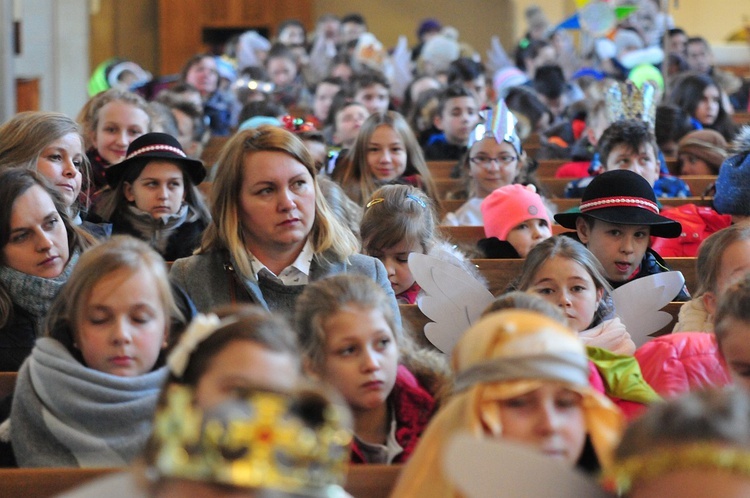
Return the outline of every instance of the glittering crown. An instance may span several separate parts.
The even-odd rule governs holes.
[[[631,81],[613,83],[607,90],[605,96],[607,113],[610,123],[623,120],[635,120],[645,122],[652,134],[654,132],[656,111],[656,91],[654,86],[648,82],[644,83],[641,90]]]
[[[287,130],[291,132],[296,134],[304,132],[316,131],[316,128],[314,124],[301,118],[295,118],[290,115],[286,115],[281,118],[282,126]]]
[[[521,155],[521,141],[516,130],[517,119],[509,109],[503,99],[500,99],[495,106],[479,113],[485,119],[475,127],[469,138],[468,146],[470,149],[472,145],[486,137],[493,137],[499,143],[506,142],[512,145],[518,154]]]
[[[745,476],[750,480],[750,452],[743,448],[718,444],[713,442],[702,442],[678,446],[650,452],[646,455],[637,455],[618,462],[613,466],[606,470],[602,479],[605,489],[622,494],[627,494],[635,484],[657,478],[673,471],[695,469],[714,469]]]
[[[174,477],[230,485],[243,488],[268,489],[314,495],[325,494],[331,487],[343,484],[352,433],[344,426],[345,414],[318,392],[310,391],[289,395],[266,392],[253,392],[244,399],[224,403],[213,409],[203,411],[194,406],[192,389],[174,385],[169,388],[166,405],[156,413],[152,439],[155,449],[152,465],[157,476]]]

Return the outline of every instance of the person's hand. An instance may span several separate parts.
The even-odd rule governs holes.
[[[620,355],[633,355],[636,349],[636,347],[624,325],[618,317],[605,321],[597,326],[579,333],[582,342],[587,346],[599,347]]]

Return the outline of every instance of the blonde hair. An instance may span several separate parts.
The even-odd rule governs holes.
[[[424,192],[417,188],[406,185],[387,185],[380,188],[373,193],[367,204],[360,226],[360,232],[363,242],[364,252],[368,253],[392,247],[405,240],[419,243],[425,255],[439,240],[436,230],[435,213],[431,201]]]
[[[77,359],[83,363],[83,359],[78,349],[74,347],[77,332],[83,316],[83,311],[95,285],[104,277],[120,270],[126,270],[133,274],[140,270],[146,270],[153,278],[167,321],[167,330],[180,330],[184,326],[185,318],[175,302],[165,263],[161,256],[145,242],[129,236],[113,236],[112,238],[82,254],[67,283],[52,304],[45,326],[45,334],[61,342]],[[168,347],[159,356],[156,367],[164,365],[164,357],[177,338],[175,333],[168,333]]]
[[[271,151],[284,153],[303,165],[310,172],[315,192],[315,216],[310,235],[315,257],[324,259],[329,257],[342,261],[359,251],[359,244],[353,233],[336,218],[320,190],[315,174],[314,160],[300,139],[290,132],[275,126],[263,125],[258,127],[239,132],[230,139],[224,147],[217,162],[218,168],[211,197],[211,209],[212,221],[204,233],[201,245],[197,253],[204,253],[215,250],[228,250],[233,258],[239,272],[244,276],[252,275],[251,268],[239,215],[240,193],[243,181],[245,162],[248,156],[254,152]]]
[[[714,322],[714,332],[717,342],[720,347],[723,340],[731,331],[728,321],[733,320],[750,323],[750,274],[746,274],[742,279],[731,285],[718,301]]]
[[[99,111],[106,105],[112,102],[117,101],[131,105],[145,112],[149,119],[148,128],[145,132],[151,132],[154,119],[153,111],[146,101],[139,95],[129,91],[114,88],[98,94],[90,99],[84,106],[79,113],[77,119],[83,129],[86,149],[93,147],[93,141],[99,122]]]
[[[348,156],[345,169],[339,174],[334,173],[334,179],[339,181],[352,198],[358,203],[363,204],[365,200],[370,198],[377,187],[376,180],[369,170],[367,159],[370,140],[376,129],[381,126],[387,126],[394,130],[400,137],[406,150],[407,161],[405,170],[402,176],[420,175],[424,189],[435,205],[439,207],[439,199],[434,181],[425,161],[424,156],[413,132],[409,127],[406,121],[398,112],[388,111],[384,113],[375,113],[369,116],[360,129],[355,143]]]
[[[698,297],[708,292],[716,293],[717,289],[718,276],[720,272],[724,251],[736,242],[750,240],[750,227],[743,224],[737,224],[730,226],[712,234],[703,241],[699,248],[696,261],[696,265],[698,284],[696,295]]]
[[[72,119],[62,113],[29,111],[17,114],[0,127],[0,168],[7,168],[19,167],[36,171],[38,161],[43,150],[51,143],[71,133],[77,134],[81,141],[82,151],[82,161],[81,170],[83,178],[83,186],[82,191],[86,191],[91,174],[90,163],[85,153],[85,145],[79,125]]]

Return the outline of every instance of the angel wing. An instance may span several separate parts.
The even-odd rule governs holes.
[[[670,302],[681,290],[685,281],[684,276],[678,270],[656,274],[634,280],[614,290],[612,296],[616,312],[628,330],[635,345],[639,347],[650,339],[649,335],[659,330],[669,324],[672,318],[670,314],[660,310]]]
[[[417,299],[417,304],[422,313],[433,321],[425,326],[425,335],[429,341],[444,353],[449,354],[462,334],[480,317],[483,310],[493,301],[494,297],[482,284],[462,269],[435,257],[411,252],[408,261],[409,267],[416,281],[425,293]]]
[[[534,496],[605,498],[611,496],[599,487],[596,482],[562,462],[546,456],[527,447],[501,439],[478,439],[465,432],[453,436],[446,446],[443,455],[443,464],[447,477],[467,498],[481,498],[501,495],[506,498],[522,498]]]

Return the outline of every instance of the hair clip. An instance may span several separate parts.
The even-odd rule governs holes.
[[[521,49],[525,49],[530,45],[530,41],[526,36],[519,41],[519,46]]]
[[[372,206],[383,202],[386,200],[383,198],[375,198],[371,200],[366,204],[366,209],[368,209]]]
[[[305,132],[316,131],[315,125],[312,123],[301,118],[295,118],[290,115],[286,115],[281,118],[281,123],[284,128],[289,131],[293,133],[300,133]]]
[[[421,207],[425,209],[427,208],[427,204],[421,199],[417,196],[413,194],[406,194],[406,197],[413,200],[418,203]]]
[[[227,320],[220,320],[216,314],[203,314],[199,313],[194,317],[167,359],[167,364],[171,372],[178,377],[182,377],[189,362],[189,358],[197,346],[217,330],[236,321],[236,318],[231,317]]]

